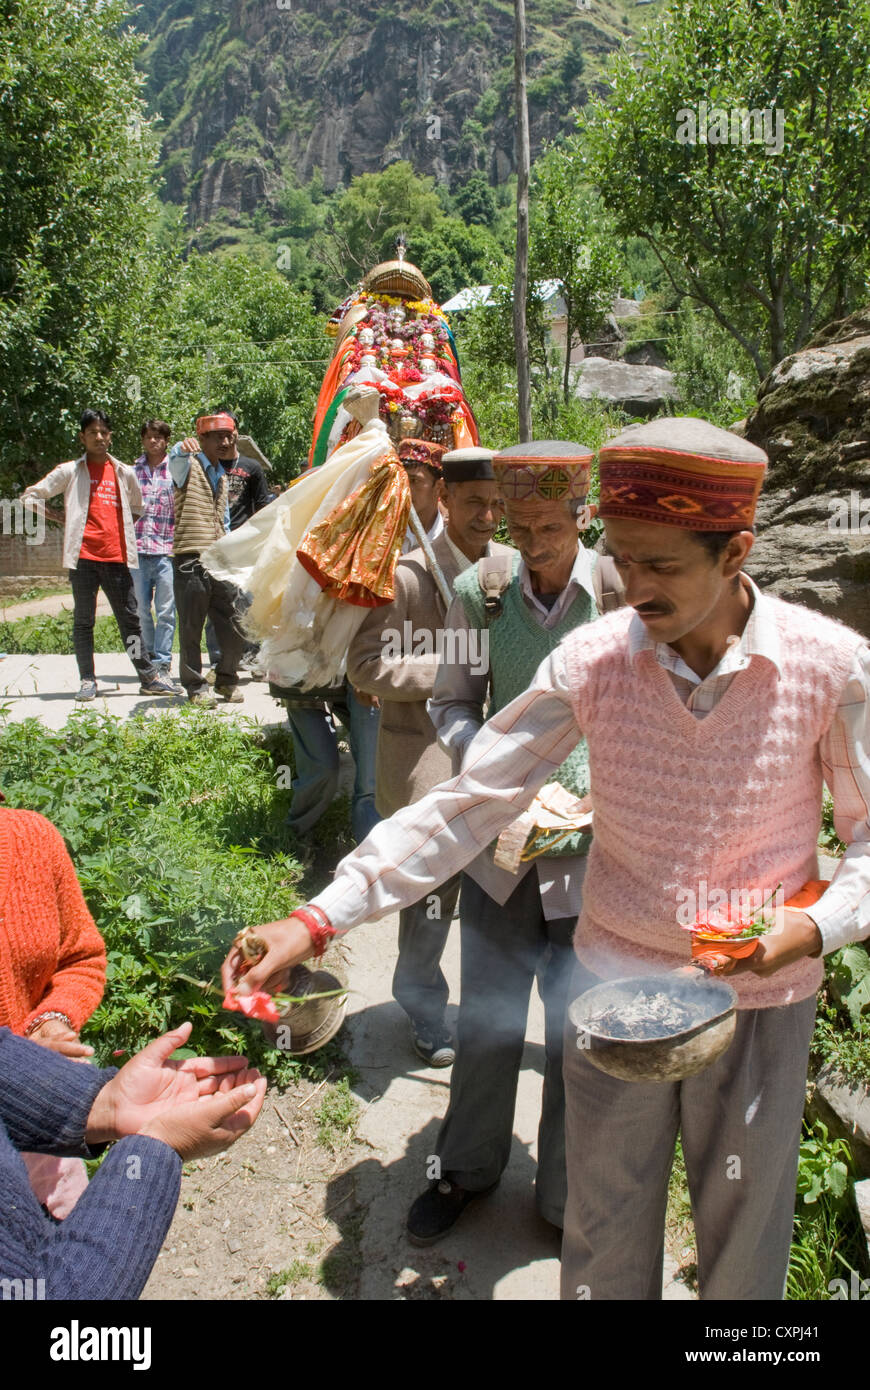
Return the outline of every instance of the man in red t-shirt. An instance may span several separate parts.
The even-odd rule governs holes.
[[[24,492],[24,497],[47,499],[63,491],[65,504],[64,562],[68,568],[74,599],[73,638],[81,685],[76,700],[91,701],[97,696],[93,640],[97,595],[101,587],[110,603],[127,651],[140,677],[140,693],[155,696],[171,696],[177,693],[172,682],[160,675],[149,659],[142,640],[137,603],[129,566],[139,565],[132,516],[143,511],[141,492],[133,470],[110,455],[111,425],[103,411],[85,410],[80,420],[80,439],[86,451],[79,459],[61,464]]]

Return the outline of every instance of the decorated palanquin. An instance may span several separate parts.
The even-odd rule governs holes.
[[[288,489],[241,528],[221,539],[202,556],[202,563],[215,577],[232,582],[251,597],[243,622],[250,636],[261,643],[261,660],[274,684],[306,690],[332,685],[343,677],[348,646],[368,609],[393,601],[395,567],[408,526],[426,543],[412,508],[407,474],[396,453],[396,444],[411,435],[456,448],[478,443],[477,427],[462,391],[457,353],[449,326],[420,270],[403,259],[400,245],[398,259],[375,267],[330,321],[337,343],[318,396],[308,468]]]
[[[402,259],[400,244],[399,259],[376,266],[363,280],[361,289],[338,307],[327,328],[338,338],[333,357],[322,384],[317,403],[309,465],[318,467],[338,444],[343,443],[357,431],[344,406],[347,392],[354,384],[375,384],[381,396],[380,414],[394,443],[412,435],[444,444],[449,450],[479,443],[475,420],[463,393],[455,341],[444,313],[431,296],[431,289],[419,269]]]

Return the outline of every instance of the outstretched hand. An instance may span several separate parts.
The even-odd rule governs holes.
[[[168,1110],[200,1102],[201,1098],[260,1081],[257,1071],[248,1073],[246,1056],[192,1058],[171,1061],[171,1054],[188,1040],[193,1024],[186,1022],[177,1028],[150,1043],[130,1060],[102,1089],[96,1098],[89,1117],[86,1135],[88,1144],[97,1144],[139,1132]]]

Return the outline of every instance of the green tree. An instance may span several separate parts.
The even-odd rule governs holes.
[[[154,210],[150,181],[155,145],[139,94],[141,80],[134,63],[141,42],[124,26],[129,12],[122,0],[68,0],[62,5],[33,0],[7,0],[0,12],[0,375],[4,403],[0,416],[0,451],[4,488],[34,475],[69,452],[78,412],[89,403],[109,406],[123,394],[130,337],[155,273],[147,233]]]
[[[135,423],[153,414],[167,418],[178,436],[190,433],[196,415],[221,404],[233,409],[239,418],[241,431],[250,433],[273,462],[277,479],[286,481],[298,475],[304,465],[310,443],[311,415],[331,349],[322,318],[314,314],[309,297],[290,284],[285,276],[240,254],[224,259],[195,255],[181,267],[162,312],[152,314],[150,329],[141,335],[134,367],[142,385],[142,397],[136,408]],[[136,434],[129,412],[130,427],[124,437],[131,450]]]
[[[494,226],[496,218],[496,205],[492,190],[486,176],[480,172],[472,172],[462,183],[453,196],[453,200],[457,213],[466,224],[477,224],[490,228]]]
[[[584,182],[576,139],[550,147],[534,167],[530,246],[530,277],[536,283],[548,279],[559,280],[566,311],[566,345],[562,370],[562,392],[565,403],[570,398],[570,356],[574,347],[593,338],[619,289],[622,265],[611,220],[603,213],[596,196]]]
[[[327,214],[326,223],[327,234],[322,253],[329,266],[350,285],[357,281],[377,262],[393,257],[395,237],[403,231],[409,243],[409,256],[412,260],[415,235],[432,230],[444,215],[432,178],[417,176],[408,161],[396,161],[380,172],[356,176],[339,201]]]
[[[587,174],[599,189],[624,235],[644,237],[662,263],[675,290],[705,306],[751,358],[759,376],[803,344],[822,324],[851,310],[866,297],[870,222],[870,12],[865,0],[734,0],[726,6],[711,6],[704,0],[684,0],[661,15],[637,52],[623,51],[612,63],[610,100],[596,102],[580,116]]]

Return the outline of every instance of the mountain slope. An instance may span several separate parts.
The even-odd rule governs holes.
[[[143,55],[152,110],[162,118],[164,197],[188,207],[191,222],[206,223],[222,211],[232,219],[270,206],[290,173],[303,183],[319,168],[327,191],[402,157],[453,189],[471,170],[482,170],[493,184],[505,181],[514,169],[512,0],[331,0],[144,0],[135,22],[150,37]],[[576,0],[527,0],[529,93],[533,150],[573,124],[571,111],[599,87],[603,63],[638,15],[651,13],[622,0]]]

